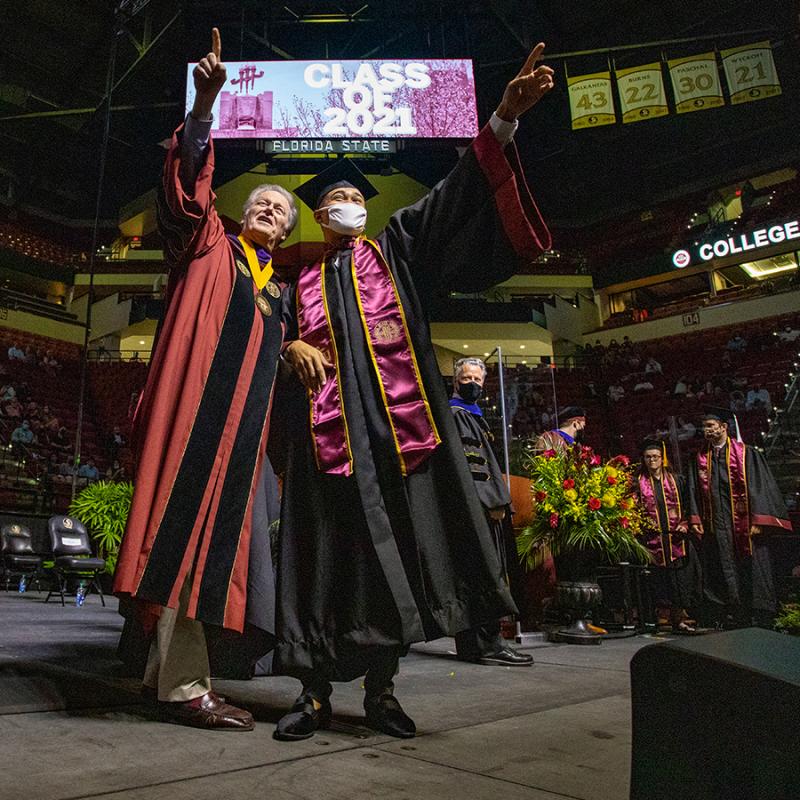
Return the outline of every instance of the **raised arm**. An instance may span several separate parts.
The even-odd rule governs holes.
[[[545,48],[541,42],[534,48],[522,68],[506,87],[503,97],[489,124],[484,127],[449,175],[416,204],[400,210],[391,218],[382,239],[395,259],[405,261],[423,295],[428,291],[456,289],[463,291],[476,291],[503,280],[515,271],[517,265],[531,261],[551,244],[550,234],[529,191],[514,145],[506,146],[513,135],[518,117],[525,113],[553,88],[553,69],[537,65]]]
[[[202,254],[224,237],[224,231],[213,207],[214,195],[211,188],[214,165],[213,145],[210,140],[213,104],[226,79],[226,69],[221,60],[221,41],[218,29],[212,29],[212,47],[210,52],[198,62],[193,71],[195,94],[194,105],[184,124],[176,130],[166,160],[158,203],[158,223],[164,242],[167,261],[173,266],[183,264]]]

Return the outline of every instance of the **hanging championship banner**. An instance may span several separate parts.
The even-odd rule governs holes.
[[[677,113],[686,113],[718,107],[725,104],[718,71],[715,52],[711,52],[667,61],[673,88]]]
[[[616,123],[616,116],[614,107],[610,71],[567,78],[568,90],[573,130],[589,128]]]
[[[731,98],[732,105],[764,99],[781,94],[781,87],[777,74],[769,41],[764,41],[741,47],[720,51],[722,58]]]
[[[622,114],[622,123],[628,123],[660,117],[668,114],[668,109],[660,62],[656,62],[637,67],[615,70]]]

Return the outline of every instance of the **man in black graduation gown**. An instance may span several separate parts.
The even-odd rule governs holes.
[[[283,356],[303,383],[288,381],[274,402],[284,426],[270,444],[276,470],[284,479],[278,558],[275,670],[301,679],[304,688],[292,710],[279,722],[274,736],[287,740],[306,738],[331,718],[331,681],[349,681],[364,675],[366,718],[371,727],[397,737],[414,736],[415,726],[392,694],[399,659],[411,643],[451,635],[515,611],[452,419],[430,337],[426,311],[434,297],[450,290],[475,291],[502,281],[549,246],[551,238],[527,188],[514,148],[509,145],[519,117],[552,88],[552,69],[535,66],[544,46],[539,44],[507,89],[500,107],[445,180],[420,201],[395,213],[375,240],[363,238],[367,201],[376,191],[345,158],[297,191],[322,226],[327,249],[321,261],[302,270],[286,312],[287,342]]]
[[[712,409],[702,417],[702,426],[706,444],[692,463],[689,485],[689,508],[691,531],[700,537],[704,597],[714,621],[721,624],[750,625],[754,622],[769,626],[776,611],[777,603],[769,544],[769,534],[792,530],[783,498],[762,453],[728,434],[729,411]]]
[[[477,358],[463,358],[456,362],[454,370],[453,395],[449,402],[478,497],[486,515],[507,582],[512,589],[519,583],[519,564],[511,518],[511,497],[502,472],[491,446],[492,435],[477,402],[482,393],[486,370],[484,362]],[[489,665],[510,666],[530,666],[533,662],[532,656],[519,652],[507,644],[501,635],[500,620],[493,621],[456,633],[455,640],[457,656],[460,660]]]

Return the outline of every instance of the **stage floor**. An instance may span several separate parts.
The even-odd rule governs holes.
[[[0,800],[76,800],[80,798],[127,800],[195,800],[254,797],[264,800],[386,798],[453,800],[496,800],[576,798],[583,800],[626,800],[628,793],[631,736],[628,662],[635,652],[654,640],[642,637],[605,642],[597,648],[537,643],[531,648],[536,664],[530,668],[504,668],[465,664],[454,660],[448,638],[412,649],[396,681],[396,693],[419,727],[417,739],[402,741],[379,735],[362,726],[362,693],[358,681],[334,688],[334,727],[305,742],[282,743],[272,740],[273,724],[295,697],[299,684],[287,678],[259,678],[248,682],[218,681],[214,689],[252,710],[258,722],[254,732],[209,732],[158,722],[138,696],[138,683],[125,677],[113,653],[122,623],[112,598],[103,609],[97,596],[90,596],[82,608],[42,602],[45,594],[0,593]]]

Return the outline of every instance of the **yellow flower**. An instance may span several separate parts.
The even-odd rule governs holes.
[[[611,508],[615,506],[617,502],[616,498],[610,493],[605,493],[601,499],[602,504],[607,508]]]
[[[577,498],[577,491],[573,489],[569,489],[564,492],[564,497],[569,501],[575,501]]]
[[[613,467],[608,467],[607,470],[607,475],[613,477],[617,477],[619,473],[617,469]]]

